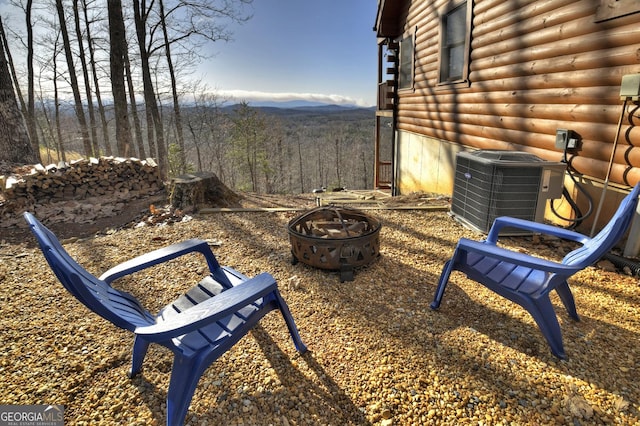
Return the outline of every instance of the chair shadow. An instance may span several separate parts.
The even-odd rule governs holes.
[[[265,418],[272,414],[277,417],[288,416],[290,413],[282,410],[296,410],[305,418],[319,417],[321,423],[324,416],[330,419],[327,424],[337,421],[340,425],[371,425],[364,414],[330,376],[313,356],[310,350],[300,356],[297,352],[295,356],[302,360],[315,375],[317,382],[306,377],[291,361],[291,357],[280,349],[269,333],[258,323],[249,334],[254,338],[276,372],[284,390],[279,392],[284,393],[283,398],[291,401],[291,406],[287,407],[270,406],[262,405],[261,413]],[[158,402],[164,403],[167,396],[167,389],[160,388],[145,378],[144,370],[132,379],[140,394],[141,398],[152,413],[157,413]],[[242,406],[242,396],[229,397],[229,392],[224,392],[217,398],[218,402],[224,399],[227,405],[232,405]],[[154,365],[164,374],[171,375],[171,362]],[[209,413],[215,416],[220,416],[216,406],[210,408]],[[304,396],[304,404],[298,402],[301,391]],[[156,418],[157,423],[161,425],[165,418]],[[186,420],[194,414],[190,407]],[[164,348],[157,348],[164,353]],[[272,410],[271,414],[264,410]],[[167,415],[162,411],[162,416]],[[198,386],[203,385],[200,381]]]
[[[394,320],[394,330],[386,335],[395,345],[404,346],[414,353],[432,355],[437,362],[430,365],[447,365],[461,374],[473,374],[497,395],[509,389],[525,393],[530,390],[530,383],[512,372],[523,359],[509,360],[503,364],[484,360],[478,353],[459,351],[457,347],[448,347],[441,337],[451,330],[469,328],[506,347],[522,353],[531,358],[531,362],[547,364],[561,374],[578,378],[616,394],[620,393],[620,383],[628,382],[628,375],[614,363],[627,357],[614,357],[616,339],[637,341],[638,335],[622,327],[589,316],[576,299],[580,322],[571,320],[561,304],[554,300],[554,306],[560,320],[568,361],[560,361],[552,355],[544,338],[535,323],[531,320],[492,309],[490,305],[470,297],[463,286],[458,285],[463,275],[453,275],[439,311],[428,310],[438,277],[419,268],[403,263],[403,278],[391,286],[367,294],[366,304],[354,293],[344,292],[338,296],[336,290],[326,293],[325,297],[352,307],[347,311],[340,311],[340,315],[357,317],[358,323],[364,328],[388,330],[389,317],[374,314],[382,311],[393,312],[398,308],[406,308],[409,303],[413,304],[417,313],[413,316]],[[285,353],[259,323],[250,333],[256,341],[276,372],[282,385],[276,392],[282,400],[295,404],[299,393],[304,394],[304,403],[294,406],[308,418],[313,417],[339,419],[339,424],[369,424],[361,407],[349,395],[325,370],[310,351],[303,355]],[[133,379],[145,404],[156,414],[158,405],[164,402],[167,390],[145,380],[144,373]],[[452,247],[447,239],[430,237],[427,233],[411,231],[412,235],[437,241],[446,251],[425,254],[421,261],[442,264],[449,258]],[[356,275],[373,275],[388,262],[401,262],[383,255],[381,259],[358,271]],[[399,302],[394,296],[394,287],[404,287],[400,294],[419,286],[421,294]],[[624,397],[631,401],[629,411],[638,416],[638,387],[631,387]],[[248,238],[260,238],[244,230],[241,225],[229,220],[224,228],[238,230],[232,235],[244,235]],[[153,366],[169,376],[171,369],[170,357],[159,366]],[[433,332],[427,336],[415,333],[416,321]],[[226,397],[233,392],[226,391],[225,398],[241,407],[243,397]],[[339,289],[338,279],[328,279],[325,285],[330,289]],[[202,416],[219,415],[215,402]],[[278,408],[265,406],[268,414],[283,415]],[[402,229],[399,223],[387,221],[385,227]],[[524,309],[514,304],[514,309],[522,310],[522,317],[529,315]],[[439,345],[443,351],[433,351],[432,345]],[[614,301],[622,295],[609,294]],[[588,288],[591,283],[575,283]],[[164,417],[156,418],[159,423],[163,423]],[[279,344],[292,344],[290,339]],[[388,247],[392,244],[387,240],[384,247]],[[188,416],[199,416],[190,411]],[[481,284],[473,283],[480,289]]]
[[[611,357],[617,341],[625,340],[638,341],[638,335],[622,327],[589,316],[585,308],[581,313],[579,298],[576,301],[580,321],[577,321],[570,317],[558,297],[552,296],[552,300],[561,328],[567,359],[562,361],[553,355],[542,333],[532,318],[530,323],[505,313],[496,311],[485,305],[474,300],[460,287],[455,282],[457,277],[449,282],[443,303],[435,314],[447,317],[447,321],[440,321],[440,324],[448,323],[460,327],[467,327],[505,346],[532,357],[557,369],[564,374],[581,379],[616,394],[620,393],[621,383],[629,382],[629,374],[616,360],[624,360],[626,356]],[[630,389],[622,394],[632,402],[629,409],[636,416],[640,415],[637,409],[638,394]],[[468,321],[471,312],[482,312],[481,317],[474,321]],[[517,304],[513,303],[513,309],[521,310],[523,316],[531,317],[529,313]],[[572,287],[576,287],[582,283],[574,283]],[[461,316],[461,311],[466,312],[466,316]],[[487,365],[478,365],[479,370]],[[593,357],[594,353],[602,356]],[[452,302],[446,304],[447,299]]]
[[[521,404],[511,395],[531,393],[531,383],[516,372],[530,362],[549,369],[551,374],[577,378],[624,399],[629,402],[628,414],[636,417],[640,415],[637,404],[640,400],[637,384],[629,378],[629,371],[634,369],[634,363],[630,361],[632,354],[621,354],[615,350],[618,341],[638,341],[638,334],[619,324],[601,319],[595,314],[590,316],[589,305],[581,304],[579,292],[575,297],[580,321],[571,319],[556,293],[552,293],[552,303],[559,319],[568,360],[560,360],[552,354],[544,337],[531,316],[524,308],[489,291],[489,297],[496,297],[491,302],[472,296],[475,289],[485,289],[482,285],[466,278],[458,272],[452,275],[440,308],[434,312],[428,307],[433,298],[439,276],[410,266],[405,265],[403,280],[395,283],[391,288],[412,286],[421,281],[420,293],[402,300],[394,298],[391,289],[377,289],[366,298],[366,304],[347,293],[339,295],[341,304],[351,306],[350,315],[356,315],[361,327],[387,331],[387,338],[394,342],[395,347],[404,347],[408,352],[422,353],[431,360],[424,366],[446,365],[449,370],[457,371],[461,377],[472,375],[498,396],[508,391],[504,398],[507,404]],[[400,309],[413,315],[380,317],[375,314],[385,310],[392,315]],[[574,289],[581,287],[592,290],[592,283],[574,280],[570,285]],[[627,296],[614,292],[607,295],[614,301],[628,302]],[[509,349],[503,352],[495,345],[487,345],[487,340],[491,340]],[[491,308],[496,304],[510,304],[507,309]],[[384,265],[372,264],[372,273]],[[398,290],[399,295],[406,293],[407,288]],[[420,323],[420,331],[416,332],[416,323]],[[465,341],[472,346],[459,345]],[[468,280],[469,286],[461,280]]]
[[[299,356],[314,374],[321,386],[301,373],[301,371],[293,365],[289,356],[282,351],[278,345],[259,323],[251,332],[260,347],[270,361],[284,387],[288,389],[302,389],[306,398],[305,400],[309,407],[298,407],[311,412],[308,414],[318,413],[322,419],[322,413],[330,413],[331,423],[335,420],[342,424],[370,425],[363,412],[328,374],[319,362],[315,359],[311,350]]]

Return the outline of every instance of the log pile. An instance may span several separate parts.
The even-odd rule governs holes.
[[[40,164],[33,166],[30,173],[21,175],[0,176],[0,227],[23,226],[22,211],[34,211],[40,219],[49,222],[72,222],[89,223],[97,218],[113,216],[126,207],[127,201],[157,193],[165,188],[157,166],[152,159],[142,160],[127,158],[102,157],[79,160],[69,163],[62,163],[45,167]]]

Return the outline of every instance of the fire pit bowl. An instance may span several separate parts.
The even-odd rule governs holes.
[[[330,206],[325,206],[310,210],[291,220],[288,225],[292,256],[292,265],[300,261],[310,266],[330,270],[339,270],[341,282],[353,280],[353,272],[355,267],[367,265],[379,256],[379,232],[382,224],[376,219],[357,210]]]

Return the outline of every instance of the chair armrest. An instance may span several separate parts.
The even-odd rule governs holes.
[[[277,290],[277,284],[274,277],[267,273],[261,273],[255,277],[198,304],[176,315],[170,317],[170,320],[160,322],[150,326],[138,327],[134,330],[135,334],[142,336],[145,340],[153,342],[164,341],[196,330],[219,319],[229,315],[250,304],[272,292]]]
[[[577,232],[556,226],[507,216],[503,216],[495,219],[489,232],[486,241],[491,244],[495,245],[498,239],[500,230],[504,227],[513,227],[538,233],[550,235],[584,244],[591,239],[590,238]]]
[[[480,242],[467,239],[461,238],[457,245],[456,252],[463,251],[481,254],[494,259],[500,260],[517,265],[531,268],[547,272],[570,275],[576,272],[579,268],[552,261],[499,247],[485,242]]]
[[[207,261],[210,271],[214,272],[220,267],[207,242],[199,239],[191,239],[158,249],[131,259],[112,268],[102,274],[99,278],[109,284],[115,280],[124,276],[167,261],[192,252],[198,252],[204,255]]]

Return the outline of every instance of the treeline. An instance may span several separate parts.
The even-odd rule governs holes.
[[[133,0],[122,5],[121,0],[10,0],[8,5],[1,9],[0,101],[4,111],[16,107],[15,114],[2,117],[25,117],[26,131],[15,131],[22,120],[6,118],[0,137],[0,161],[49,162],[49,158],[39,158],[41,145],[55,152],[63,160],[71,149],[88,157],[105,156],[155,158],[164,179],[193,170],[213,171],[231,188],[261,192],[302,192],[321,187],[369,188],[373,180],[373,111],[363,109],[293,109],[253,108],[244,102],[230,108],[231,100],[219,98],[215,92],[191,77],[194,69],[204,58],[205,44],[230,40],[227,23],[250,21],[252,0]],[[24,145],[32,148],[31,153],[23,152]],[[15,100],[9,99],[6,93],[15,93]]]
[[[253,108],[244,102],[232,107],[224,108],[195,105],[185,110],[185,120],[189,135],[187,146],[187,156],[190,166],[197,170],[213,171],[224,182],[232,188],[256,192],[279,193],[291,193],[306,192],[323,187],[330,189],[345,187],[351,189],[367,189],[373,187],[373,162],[374,111],[370,109],[359,109],[335,107],[328,109],[324,107],[301,109]]]
[[[84,156],[112,155],[124,157],[156,158],[163,176],[168,174],[169,152],[172,148],[183,170],[187,167],[184,134],[185,130],[181,109],[187,100],[208,93],[208,89],[190,78],[195,67],[203,60],[204,45],[229,40],[231,36],[227,25],[231,22],[245,22],[251,18],[250,0],[133,0],[123,5],[121,0],[98,1],[92,0],[10,0],[1,7],[0,34],[0,103],[3,119],[0,143],[0,159],[10,161],[39,159],[39,146],[44,145],[55,150],[64,158],[66,150],[79,145]],[[26,132],[18,131],[20,111],[26,122]],[[22,133],[27,135],[31,151],[23,150]],[[63,113],[66,103],[73,107],[73,117]],[[3,154],[19,150],[18,155]],[[17,113],[5,113],[15,108]]]
[[[289,109],[253,107],[246,103],[231,105],[219,104],[214,96],[206,95],[182,106],[184,125],[184,165],[178,153],[178,146],[172,142],[168,147],[168,175],[173,176],[192,171],[212,171],[231,189],[267,193],[300,193],[323,187],[330,189],[345,187],[351,189],[367,189],[373,187],[373,151],[374,113],[372,109],[350,108],[333,106]],[[63,131],[72,133],[75,122],[72,109],[64,107],[61,111],[62,122],[68,124]],[[82,150],[81,140],[69,139],[68,149],[74,151]],[[161,110],[163,117],[171,117],[170,111]],[[53,159],[44,157],[42,163],[51,163]],[[171,142],[172,136],[167,132],[165,139]],[[108,122],[113,124],[113,117],[108,113]],[[167,121],[165,128],[170,129],[172,124]]]

